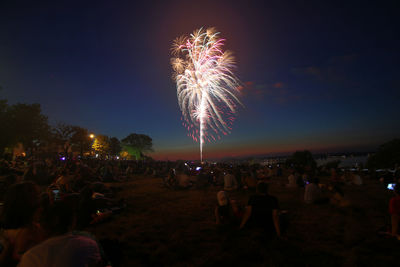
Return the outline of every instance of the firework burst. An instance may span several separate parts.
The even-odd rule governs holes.
[[[223,52],[224,39],[219,38],[219,33],[212,28],[204,30],[202,28],[195,31],[189,36],[183,36],[176,39],[173,44],[172,49],[173,58],[171,60],[173,71],[173,78],[176,82],[177,86],[177,95],[180,108],[182,112],[182,118],[184,127],[189,131],[188,135],[200,143],[200,159],[203,160],[203,145],[205,141],[213,141],[220,139],[221,135],[226,135],[230,133],[232,124],[235,119],[235,114],[237,107],[240,102],[238,98],[238,91],[239,81],[235,76],[231,70],[235,67],[233,55],[228,51]]]

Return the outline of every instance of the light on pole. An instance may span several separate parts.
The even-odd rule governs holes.
[[[91,146],[91,155],[95,154],[94,153],[93,149],[94,151],[93,146],[95,138],[95,136],[93,133],[88,136],[90,137],[92,141]]]

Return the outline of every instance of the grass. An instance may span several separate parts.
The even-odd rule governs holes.
[[[288,210],[289,227],[286,235],[287,239],[268,240],[262,237],[259,232],[250,230],[218,231],[216,227],[213,213],[216,202],[216,193],[221,189],[213,186],[205,190],[171,190],[163,187],[161,178],[138,177],[129,182],[109,184],[120,189],[117,197],[126,199],[127,208],[108,221],[95,225],[88,229],[100,239],[109,241],[122,266],[214,266],[218,265],[275,266],[394,266],[398,264],[397,253],[400,247],[400,241],[382,237],[377,234],[378,229],[388,223],[387,204],[391,195],[376,181],[366,180],[364,185],[359,187],[347,186],[344,190],[351,203],[350,207],[340,208],[329,205],[305,205],[302,200],[304,189],[288,189],[281,185],[286,180],[275,178],[271,183],[270,194],[278,197],[281,209]],[[246,205],[250,192],[235,192],[230,195],[244,205]]]

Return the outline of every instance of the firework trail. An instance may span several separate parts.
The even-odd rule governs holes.
[[[235,66],[234,58],[230,52],[221,50],[225,40],[218,37],[219,33],[211,28],[204,31],[201,27],[188,36],[183,36],[176,39],[173,44],[172,49],[173,58],[171,60],[172,67],[174,71],[173,78],[176,82],[177,86],[177,96],[182,115],[183,124],[193,139],[200,142],[200,158],[203,162],[203,145],[205,141],[212,141],[220,138],[220,136],[230,133],[232,124],[235,119],[234,115],[238,104],[241,104],[238,98],[238,93],[239,81],[235,76],[232,71]]]

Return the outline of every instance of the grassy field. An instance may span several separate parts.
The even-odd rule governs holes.
[[[269,193],[279,199],[281,209],[288,211],[289,225],[285,239],[266,240],[256,231],[247,230],[223,232],[217,230],[213,213],[216,202],[216,193],[221,189],[213,186],[205,190],[171,190],[163,187],[161,178],[140,177],[128,182],[110,184],[120,189],[117,197],[126,199],[127,208],[108,221],[97,224],[88,229],[100,239],[107,240],[105,249],[114,251],[122,266],[211,266],[215,265],[280,266],[398,266],[398,252],[400,248],[400,241],[377,235],[378,229],[389,222],[387,203],[392,194],[386,191],[377,181],[367,180],[363,186],[348,186],[344,188],[345,195],[351,202],[350,207],[340,208],[328,204],[322,205],[305,205],[302,200],[304,189],[288,189],[281,185],[286,180],[272,180]],[[230,195],[244,205],[246,205],[250,192],[235,192]]]

